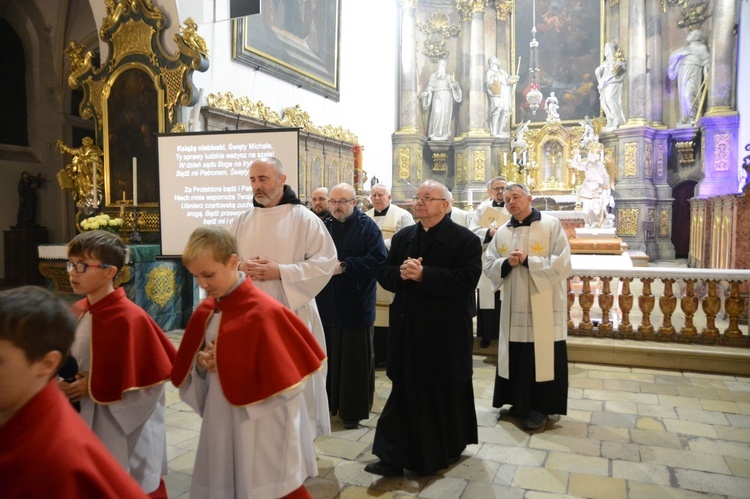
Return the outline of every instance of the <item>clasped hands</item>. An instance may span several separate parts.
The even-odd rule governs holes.
[[[280,272],[278,263],[274,261],[257,256],[252,258],[247,259],[240,264],[239,269],[243,271],[254,281],[280,280]]]
[[[422,256],[416,259],[412,258],[408,258],[401,264],[400,269],[400,277],[404,280],[413,280],[418,282],[422,281],[423,268],[422,263]]]
[[[74,381],[68,382],[63,379],[59,379],[57,383],[58,387],[71,402],[78,402],[87,397],[88,397],[88,372],[79,371],[76,375]]]
[[[216,372],[215,348],[215,344],[213,341],[207,343],[204,347],[198,354],[196,359],[196,363],[203,369],[208,372]]]
[[[513,267],[523,264],[527,257],[527,255],[524,250],[518,249],[514,249],[516,250],[510,252],[508,259],[509,264]]]

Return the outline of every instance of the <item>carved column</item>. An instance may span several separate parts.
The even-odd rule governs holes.
[[[661,2],[649,1],[647,5],[647,19],[646,30],[648,54],[647,65],[648,79],[647,83],[648,97],[646,113],[649,124],[654,127],[663,125],[663,95],[664,67],[662,53],[662,43]]]
[[[470,9],[461,7],[462,4],[457,4],[457,12],[460,20],[461,28],[461,34],[459,38],[458,59],[457,63],[458,73],[457,77],[462,89],[466,90],[471,88],[470,84],[471,58],[471,21],[472,17]],[[456,137],[462,137],[468,134],[470,127],[469,119],[470,107],[467,103],[470,99],[464,98],[464,101],[458,108],[457,128]]]
[[[484,51],[484,14],[487,4],[487,0],[457,0],[457,7],[463,19],[468,13],[471,17],[470,26],[470,52],[468,60],[469,66],[469,86],[468,91],[469,125],[468,136],[488,136],[487,127],[487,99],[484,89],[485,56]],[[462,33],[462,37],[467,34]]]
[[[738,193],[740,188],[738,176],[738,141],[739,115],[734,111],[729,111],[725,114],[719,115],[718,108],[714,108],[715,114],[703,117],[700,121],[703,139],[703,166],[704,176],[695,189],[699,197]]]
[[[707,111],[706,116],[722,115],[735,111],[732,107],[732,90],[735,72],[735,65],[734,52],[736,45],[737,0],[715,0],[713,10],[710,49],[710,60],[709,65],[710,71],[707,100]]]
[[[669,140],[669,131],[665,129],[657,129],[654,134],[653,147],[653,181],[656,191],[656,232],[658,259],[663,260],[671,260],[675,258],[675,249],[671,238],[673,205],[672,188],[668,182],[668,162]]]
[[[645,0],[630,0],[628,30],[629,35],[628,44],[628,106],[627,125],[645,125],[647,121],[646,111],[648,80],[646,61],[646,15]]]
[[[400,85],[401,89],[399,120],[399,133],[420,133],[420,119],[416,67],[416,10],[417,0],[401,0],[401,16]]]

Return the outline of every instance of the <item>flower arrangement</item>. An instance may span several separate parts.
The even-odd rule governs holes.
[[[117,234],[124,223],[122,218],[112,218],[106,214],[102,214],[94,216],[85,219],[80,222],[80,226],[83,231],[98,230],[102,230]]]

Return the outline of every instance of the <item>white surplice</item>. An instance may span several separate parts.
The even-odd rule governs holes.
[[[283,204],[269,208],[251,208],[236,219],[232,226],[231,231],[237,239],[240,256],[243,260],[258,257],[275,261],[279,264],[281,279],[269,281],[253,281],[254,285],[295,312],[310,330],[321,348],[326,351],[324,331],[314,297],[325,287],[339,263],[335,246],[328,231],[320,219],[310,210],[299,204]],[[311,376],[305,390],[305,400],[314,435],[326,435],[331,433],[329,408],[325,386],[327,367]]]
[[[166,444],[165,406],[165,394],[164,383],[144,389],[127,391],[119,402],[108,404],[97,404],[89,396],[80,402],[82,418],[117,460],[139,484],[146,493],[150,493],[158,488],[162,475],[166,475],[168,471]],[[90,372],[91,313],[85,312],[78,323],[75,340],[71,348],[71,353],[78,363],[80,372]]]
[[[313,378],[308,378],[287,390],[256,403],[241,407],[231,405],[224,396],[218,375],[200,370],[195,363],[188,377],[179,389],[181,399],[203,417],[190,491],[190,499],[232,499],[236,498],[271,499],[285,496],[300,487],[307,478],[317,476],[316,455],[313,442],[315,435],[310,427],[305,398],[305,388]],[[206,343],[216,339],[222,312],[215,312],[206,326]]]
[[[499,229],[484,254],[483,267],[484,273],[492,282],[496,289],[500,288],[504,290],[501,312],[500,340],[498,344],[498,375],[509,380],[509,359],[508,354],[509,342],[534,342],[536,381],[554,380],[554,359],[553,350],[554,342],[567,339],[567,279],[571,272],[571,260],[570,249],[566,235],[559,221],[555,218],[542,213],[540,221],[532,222],[531,226],[513,228],[504,226]],[[503,263],[517,247],[527,252],[528,265],[517,265],[503,279],[501,272]]]
[[[478,236],[483,245],[485,251],[489,243],[484,242],[489,228],[480,226],[480,221],[485,212],[488,208],[493,206],[493,200],[490,198],[479,204],[471,214],[470,224],[468,228]],[[482,272],[477,287],[479,295],[479,308],[491,310],[495,308],[494,290],[491,282],[486,275]],[[493,207],[506,217],[510,215],[504,207]]]

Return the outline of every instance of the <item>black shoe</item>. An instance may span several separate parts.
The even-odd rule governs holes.
[[[366,472],[383,476],[388,477],[392,477],[399,476],[403,475],[403,469],[380,460],[380,461],[373,463],[367,464],[364,469]]]
[[[547,419],[547,414],[542,413],[538,411],[531,410],[530,415],[523,419],[522,424],[523,429],[528,430],[535,430],[540,428],[546,423]]]
[[[480,348],[484,349],[485,348],[489,348],[491,344],[491,340],[486,338],[482,338],[480,342]]]
[[[343,425],[345,429],[355,429],[359,427],[359,420],[343,420]]]

